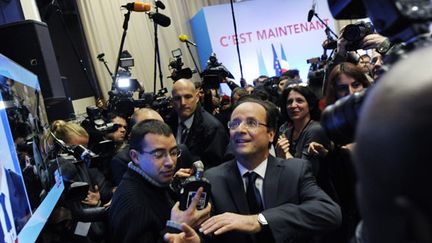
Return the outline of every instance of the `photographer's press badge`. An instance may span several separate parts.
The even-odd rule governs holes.
[[[206,192],[202,192],[201,195],[201,196],[197,205],[197,209],[200,210],[204,209],[205,207],[206,198],[207,194]],[[187,208],[188,208],[192,201],[196,193],[196,191],[191,191],[188,193],[187,202]]]

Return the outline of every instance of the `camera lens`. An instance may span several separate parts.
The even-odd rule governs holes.
[[[343,32],[343,37],[348,41],[352,41],[350,42],[356,41],[362,39],[361,34],[362,34],[361,27],[358,25],[351,24],[346,26]]]
[[[355,135],[355,130],[357,123],[358,118],[362,104],[367,94],[366,90],[361,92],[341,98],[333,105],[328,106],[323,112],[321,118],[321,124],[330,139],[337,144],[344,145],[353,142]]]

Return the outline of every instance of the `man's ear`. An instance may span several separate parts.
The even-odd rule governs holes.
[[[273,143],[276,132],[273,128],[271,131],[268,131],[269,141],[271,143]]]
[[[200,90],[196,89],[195,94],[196,103],[197,105],[200,101],[199,96],[199,91]]]
[[[130,149],[129,154],[131,159],[134,164],[138,164],[139,158],[139,154],[140,154],[137,150],[133,149]]]

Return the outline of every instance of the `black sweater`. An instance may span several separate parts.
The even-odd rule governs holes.
[[[109,219],[110,223],[109,230],[111,242],[163,242],[163,232],[165,228],[166,221],[170,219],[170,214],[173,203],[169,198],[167,192],[168,188],[163,188],[157,187],[145,180],[143,176],[128,168],[119,186],[114,194],[109,214]]]

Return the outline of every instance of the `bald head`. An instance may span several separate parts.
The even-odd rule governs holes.
[[[194,91],[196,90],[195,85],[192,80],[188,79],[178,79],[173,85],[173,93],[174,91],[174,90],[179,89],[185,88],[192,89],[192,91]]]
[[[134,124],[136,124],[142,121],[147,120],[158,120],[163,122],[163,118],[161,117],[159,113],[152,109],[148,108],[143,108],[136,110],[132,116],[132,118],[134,122]]]
[[[432,59],[432,47],[412,53],[406,60],[401,61],[392,67],[391,71],[387,72],[367,98],[361,114],[356,137],[357,144],[354,155],[359,179],[359,203],[368,233],[371,237],[370,242],[405,242],[418,232],[422,232],[424,238],[416,238],[416,242],[422,242],[432,236],[432,197],[430,193],[430,176],[432,169],[430,147],[432,136],[432,73],[430,67]],[[416,228],[415,233],[409,231]]]
[[[173,84],[172,93],[174,108],[178,115],[181,120],[185,120],[192,116],[196,109],[199,100],[198,93],[195,88],[195,86],[191,80],[187,79],[180,79]]]

